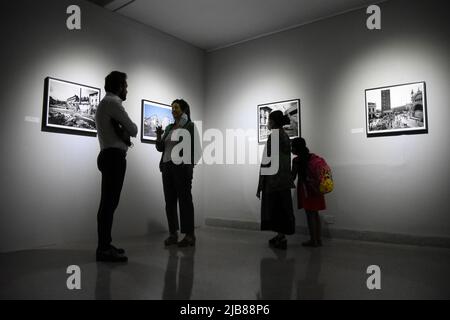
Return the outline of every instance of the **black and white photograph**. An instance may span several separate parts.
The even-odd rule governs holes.
[[[267,141],[270,131],[268,127],[269,118],[269,114],[274,111],[279,110],[283,112],[283,114],[288,116],[290,120],[290,124],[284,126],[283,128],[290,138],[293,139],[300,136],[301,132],[300,127],[300,99],[295,99],[293,100],[288,100],[277,102],[262,104],[258,105],[258,142],[261,143]]]
[[[156,128],[161,126],[163,130],[171,123],[173,122],[172,110],[170,105],[152,101],[148,100],[142,100],[142,109],[141,132],[141,142],[150,143],[156,141]]]
[[[45,81],[44,104],[42,126],[42,130],[46,131],[95,136],[97,131],[96,129],[95,116],[96,111],[101,98],[101,89],[63,80],[47,77]]]
[[[412,83],[369,89],[365,90],[367,134],[368,137],[372,136],[395,135],[404,134],[425,133],[428,131],[427,122],[427,116],[426,95],[425,82],[417,82]]]

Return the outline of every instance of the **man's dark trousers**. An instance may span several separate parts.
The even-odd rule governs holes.
[[[101,151],[98,156],[97,161],[98,168],[102,174],[101,193],[101,199],[97,217],[98,229],[98,249],[108,249],[110,246],[112,241],[111,234],[114,213],[119,203],[122,188],[126,170],[126,152],[117,148],[109,148]]]

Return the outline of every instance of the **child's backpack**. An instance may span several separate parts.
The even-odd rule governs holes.
[[[333,182],[331,169],[324,159],[312,153],[309,163],[309,173],[310,183],[314,188],[316,190],[321,194],[325,194],[333,191],[334,186],[334,182]]]

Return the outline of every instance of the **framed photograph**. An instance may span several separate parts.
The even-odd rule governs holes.
[[[141,127],[141,142],[147,143],[151,143],[156,141],[156,127],[161,125],[163,130],[171,123],[173,123],[172,109],[170,105],[160,103],[148,100],[142,100]]]
[[[425,82],[410,83],[370,89],[365,90],[366,129],[367,137],[394,135],[428,133],[427,116],[426,91]]]
[[[95,119],[95,114],[101,98],[101,89],[63,80],[47,77],[45,80],[43,113],[42,122],[42,131],[94,136],[97,134]]]
[[[273,111],[279,110],[283,112],[284,115],[288,115],[290,119],[290,124],[283,127],[283,128],[290,138],[291,139],[298,137],[300,137],[301,133],[300,126],[300,99],[295,99],[293,100],[289,100],[271,103],[263,104],[258,105],[257,115],[258,117],[257,121],[258,125],[258,142],[261,143],[267,141],[270,131],[268,128],[269,114]]]

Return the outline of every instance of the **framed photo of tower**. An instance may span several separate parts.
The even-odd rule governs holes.
[[[426,92],[426,87],[425,82],[410,83],[370,89],[365,90],[366,131],[368,137],[409,134],[413,134],[428,133],[427,113]]]
[[[171,123],[173,122],[172,109],[170,105],[143,99],[141,105],[142,105],[141,116],[141,142],[146,143],[151,143],[156,141],[156,127],[161,125],[163,130]]]
[[[290,138],[293,139],[301,136],[300,119],[300,99],[295,99],[289,100],[263,104],[257,105],[258,142],[261,143],[267,141],[270,131],[268,127],[269,119],[269,114],[273,111],[279,110],[283,112],[284,115],[288,115],[290,119],[290,124],[283,127],[283,128]]]
[[[45,81],[44,98],[41,130],[43,131],[92,136],[96,136],[97,132],[95,120],[95,114],[101,98],[101,89],[63,80],[47,77]]]

